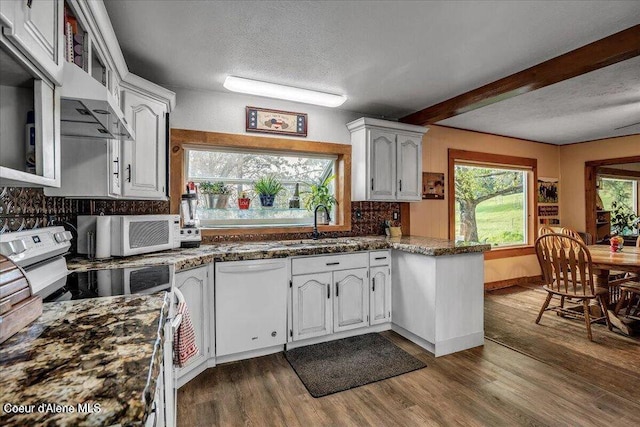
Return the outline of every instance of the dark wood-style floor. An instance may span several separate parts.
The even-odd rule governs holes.
[[[485,302],[485,346],[436,359],[424,350],[392,332],[383,334],[402,348],[428,364],[427,368],[376,383],[317,399],[310,396],[282,354],[278,354],[220,366],[203,373],[178,391],[178,426],[185,426],[364,426],[425,426],[448,425],[480,426],[551,425],[589,426],[640,425],[640,340],[611,333],[604,326],[594,325],[594,343],[587,340],[583,324],[547,313],[539,326],[533,322],[545,295],[540,289],[515,287],[486,294]]]

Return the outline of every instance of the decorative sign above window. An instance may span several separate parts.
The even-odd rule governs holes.
[[[246,132],[272,133],[286,135],[305,137],[307,136],[307,123],[308,119],[307,114],[259,108],[246,106]]]

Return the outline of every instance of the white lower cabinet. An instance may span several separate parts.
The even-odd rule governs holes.
[[[389,266],[379,266],[370,268],[370,324],[372,325],[391,321],[391,279]]]
[[[369,303],[368,268],[361,268],[352,270],[338,271],[333,273],[333,277],[335,284],[334,313],[334,332],[338,332],[363,327],[369,325]]]
[[[292,280],[292,307],[293,315],[292,336],[294,340],[316,337],[326,335],[332,333],[332,303],[331,294],[332,272],[294,276]]]
[[[225,262],[215,264],[216,296],[215,321],[216,333],[216,358],[263,349],[285,344],[287,340],[287,300],[289,284],[289,272],[287,259],[269,259],[265,260]],[[233,359],[228,357],[222,361]]]
[[[291,304],[291,341],[299,341],[311,338],[315,338],[389,322],[391,309],[390,277],[388,264],[390,255],[388,251],[371,251],[372,263],[371,272],[377,272],[375,292],[370,277],[369,256],[368,252],[313,257],[297,258],[292,261]]]
[[[175,376],[178,383],[180,383],[181,378],[202,366],[207,360],[209,356],[209,316],[214,314],[210,312],[210,307],[208,303],[209,281],[209,265],[204,266],[175,273],[175,286],[182,294],[189,309],[190,318],[193,325],[198,352],[185,366],[176,368]]]

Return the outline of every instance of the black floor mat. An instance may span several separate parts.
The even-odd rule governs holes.
[[[320,397],[389,378],[426,367],[427,365],[409,354],[382,336],[376,333],[372,333],[303,347],[284,352],[285,356],[309,392],[314,397]]]

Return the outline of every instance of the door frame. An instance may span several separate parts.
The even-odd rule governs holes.
[[[627,157],[614,158],[590,161],[585,162],[585,218],[586,232],[590,234],[595,242],[596,230],[596,219],[597,215],[596,200],[597,188],[596,190],[598,167],[622,163],[633,163],[640,162],[640,156],[629,156]]]

